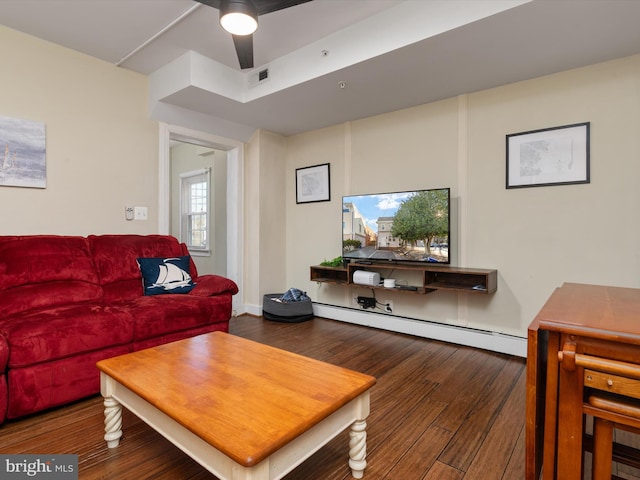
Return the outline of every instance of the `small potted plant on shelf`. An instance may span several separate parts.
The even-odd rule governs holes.
[[[331,260],[327,260],[325,259],[322,263],[321,261],[320,266],[338,267],[343,266],[343,257],[339,256]],[[348,262],[348,259],[344,261]],[[345,267],[347,265],[345,264],[344,264]]]

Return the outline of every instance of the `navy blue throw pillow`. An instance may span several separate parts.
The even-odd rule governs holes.
[[[155,295],[168,293],[179,294],[188,293],[195,285],[190,275],[190,256],[181,256],[183,257],[161,258],[138,258],[137,260],[143,280],[144,295]]]

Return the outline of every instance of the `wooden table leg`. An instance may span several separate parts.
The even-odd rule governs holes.
[[[104,400],[104,404],[105,408],[104,413],[105,418],[104,422],[105,426],[105,433],[104,438],[107,443],[108,448],[114,448],[118,446],[122,433],[122,406],[118,401],[110,397],[106,397]]]
[[[563,335],[562,341],[564,357],[559,372],[558,436],[557,443],[558,447],[557,478],[564,480],[582,480],[582,462],[583,456],[582,447],[584,419],[582,410],[583,398],[583,368],[576,366],[575,361],[571,362],[571,355],[567,352],[573,347],[575,352],[575,343],[571,336],[567,337]]]
[[[539,330],[534,321],[528,330],[528,336],[526,374],[526,427],[525,435],[526,439],[525,470],[525,480],[539,480],[542,465],[543,442],[544,428],[544,417],[545,413],[544,400],[545,391],[544,380],[546,376],[546,332]]]
[[[558,355],[560,340],[560,334],[550,331],[547,344],[547,365],[545,395],[544,424],[543,473],[542,480],[556,480],[557,441],[557,422],[558,400],[558,374],[559,366]]]
[[[593,480],[601,480],[605,479],[609,480],[611,477],[611,471],[613,448],[613,432],[614,424],[604,419],[595,417],[594,420],[594,440],[593,453],[592,476]]]
[[[107,443],[108,448],[114,448],[118,446],[122,433],[122,405],[112,396],[116,387],[116,382],[110,377],[103,372],[100,372],[101,393],[104,398],[105,433],[104,438]]]
[[[357,418],[351,425],[349,434],[350,438],[349,443],[349,466],[352,471],[352,476],[357,479],[362,478],[367,464],[366,459],[366,419],[370,412],[370,392],[366,390],[356,401]]]
[[[350,437],[349,446],[349,467],[351,468],[353,477],[359,479],[363,477],[364,471],[367,464],[366,459],[366,421],[362,420],[357,420],[352,425],[349,433]]]

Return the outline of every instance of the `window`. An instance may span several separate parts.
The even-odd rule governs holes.
[[[190,250],[203,251],[209,251],[209,202],[210,180],[210,169],[206,169],[180,174],[181,182],[181,239],[187,246]]]

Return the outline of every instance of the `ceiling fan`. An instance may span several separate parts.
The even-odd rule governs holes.
[[[313,0],[195,0],[201,3],[215,8],[220,11],[220,22],[224,29],[232,33],[233,39],[241,69],[254,68],[253,51],[253,33],[257,28],[259,16],[308,2]]]

